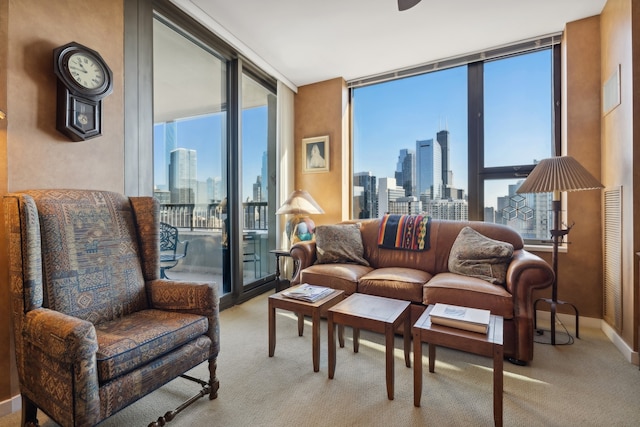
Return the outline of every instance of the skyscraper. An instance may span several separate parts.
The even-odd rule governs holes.
[[[379,179],[378,198],[378,216],[380,217],[385,214],[390,213],[390,204],[400,198],[405,196],[403,188],[396,185],[396,178],[384,177]]]
[[[404,188],[406,196],[410,196],[415,195],[416,189],[416,174],[415,151],[410,149],[401,149],[398,157],[398,161],[395,173],[396,184]]]
[[[167,190],[169,186],[169,172],[171,157],[171,152],[177,148],[177,142],[178,138],[177,131],[177,123],[174,121],[170,121],[165,123],[164,130],[165,134],[164,141],[164,151],[165,161],[164,180],[162,185],[158,187]]]
[[[442,195],[442,153],[440,143],[431,139],[426,140],[420,140],[416,141],[416,173],[417,189],[418,195],[428,194],[431,200],[441,199]]]
[[[442,130],[437,132],[436,139],[441,146],[442,160],[441,158],[442,179],[443,187],[447,188],[453,185],[453,173],[450,168],[450,163],[449,130]]]
[[[181,148],[177,148],[171,152],[170,156],[169,171],[169,190],[171,194],[171,203],[179,203],[183,204],[192,203],[196,203],[195,194],[197,190],[197,185],[196,181],[197,175],[197,154],[195,150]]]
[[[353,217],[359,219],[376,218],[378,214],[377,192],[376,177],[371,174],[371,172],[359,172],[354,174],[353,184],[354,186]]]

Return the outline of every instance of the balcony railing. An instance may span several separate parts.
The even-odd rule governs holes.
[[[179,228],[183,228],[193,230],[222,230],[224,223],[224,219],[227,215],[226,208],[224,210],[219,208],[220,202],[209,204],[160,204],[160,221],[167,223]],[[243,230],[268,230],[268,209],[267,202],[244,202],[242,208]]]

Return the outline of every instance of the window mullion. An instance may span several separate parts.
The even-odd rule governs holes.
[[[468,65],[468,193],[469,215],[469,220],[481,220],[483,216],[484,185],[479,176],[484,164],[484,131],[483,70],[483,62],[476,62]]]

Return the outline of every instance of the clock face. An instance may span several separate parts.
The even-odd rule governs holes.
[[[106,77],[106,71],[98,62],[94,57],[84,53],[75,53],[70,55],[67,64],[68,71],[73,79],[82,87],[88,89],[95,89],[104,84]]]

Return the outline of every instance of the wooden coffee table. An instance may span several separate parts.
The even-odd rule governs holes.
[[[364,329],[384,334],[386,343],[386,380],[388,400],[394,400],[394,336],[397,327],[404,323],[404,353],[406,366],[410,367],[410,302],[369,295],[356,293],[330,308],[327,313],[328,324],[329,378],[333,380],[336,363],[335,324],[342,326],[346,325],[353,327],[353,338],[354,352],[358,353],[359,345],[359,329]],[[343,347],[342,341],[339,346]]]
[[[273,357],[275,351],[276,339],[276,321],[275,312],[276,308],[291,311],[298,314],[298,332],[299,336],[303,336],[304,320],[304,315],[309,315],[312,319],[312,353],[314,372],[319,372],[320,348],[320,316],[325,313],[328,307],[332,306],[344,299],[344,291],[340,290],[334,290],[331,294],[317,301],[312,303],[285,297],[282,292],[277,293],[269,296],[268,301],[268,308],[269,314],[268,318],[269,338],[269,357]],[[340,339],[343,346],[343,330],[340,330]]]
[[[422,342],[428,342],[429,364],[429,372],[434,373],[436,354],[436,346],[442,346],[493,358],[493,399],[494,421],[496,426],[502,426],[503,410],[503,317],[491,315],[487,335],[454,328],[432,324],[429,315],[434,306],[430,304],[425,311],[412,327],[414,350],[414,406],[419,407],[422,393]]]

